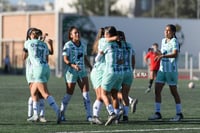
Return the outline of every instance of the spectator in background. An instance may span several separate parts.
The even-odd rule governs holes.
[[[149,79],[149,83],[148,87],[145,92],[145,93],[149,93],[151,90],[152,85],[154,80],[155,79],[160,66],[160,60],[155,60],[156,56],[157,56],[161,53],[159,49],[158,48],[158,44],[156,43],[154,43],[151,48],[148,49],[148,52],[144,58],[145,63],[148,65],[149,65],[150,74]],[[150,62],[147,61],[150,60]]]
[[[4,66],[4,71],[7,75],[10,71],[10,60],[9,55],[6,55],[5,60],[4,58],[4,62],[5,68]]]

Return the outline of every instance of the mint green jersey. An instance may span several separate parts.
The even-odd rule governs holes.
[[[33,82],[33,68],[30,61],[29,57],[27,57],[26,60],[26,79],[28,83],[29,83]]]
[[[81,69],[81,71],[86,71],[84,59],[84,56],[87,55],[86,49],[86,45],[85,44],[81,42],[80,45],[81,46],[77,46],[71,41],[67,41],[69,42],[66,42],[63,48],[63,52],[62,54],[63,56],[67,56],[69,60],[69,62],[73,64],[77,64]],[[71,68],[70,66],[66,65],[66,69]]]
[[[135,51],[134,50],[131,46],[132,45],[126,42],[124,42],[122,41],[123,50],[124,64],[123,71],[126,72],[132,72],[133,71],[132,66],[132,56],[135,55]]]
[[[46,58],[49,53],[49,51],[47,45],[47,44],[42,41],[37,39],[32,39],[34,40],[27,40],[24,45],[24,47],[28,52],[28,60],[30,61],[31,65],[34,69],[34,67],[44,66],[48,66],[47,58]]]
[[[178,65],[178,57],[174,58],[162,58],[160,64],[160,68],[159,70],[163,72],[177,72],[178,70],[177,63]],[[168,43],[166,40],[166,39],[165,37],[162,41],[161,46],[161,53],[165,55],[170,54],[175,50],[178,50],[179,52],[179,45],[176,38],[172,38]]]
[[[105,66],[105,56],[103,55],[99,61],[95,62],[94,67],[95,69],[100,70],[104,70]],[[101,38],[98,43],[98,52],[99,52],[105,47],[106,39],[105,38]]]
[[[105,72],[110,73],[117,73],[121,74],[123,72],[122,67],[123,65],[118,63],[119,60],[123,60],[123,52],[122,48],[119,48],[119,44],[118,46],[117,42],[112,41],[114,42],[105,42],[105,44],[101,51],[103,51],[105,58],[106,65],[105,66]]]

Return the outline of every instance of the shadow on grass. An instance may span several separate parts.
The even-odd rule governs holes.
[[[176,124],[200,124],[200,118],[185,118],[180,121],[176,122],[173,122],[166,118],[167,119],[158,120],[154,121],[144,120],[139,120],[133,121],[135,120],[130,121],[127,123],[120,122],[122,123],[120,124],[126,124],[141,125],[145,125],[143,124],[148,125],[159,125],[157,124],[161,125],[165,125]]]
[[[153,121],[145,120],[129,120],[129,123],[120,121],[119,124],[137,125],[167,125],[174,124],[172,125],[177,124],[178,126],[178,124],[182,125],[183,124],[198,124],[199,126],[200,122],[200,118],[185,118],[182,120],[178,122],[173,122],[169,121],[170,119],[165,118],[165,119]],[[0,122],[0,126],[13,126],[22,125],[26,126],[33,125],[42,125],[40,126],[45,125],[90,125],[91,123],[86,121],[74,120],[69,120],[62,122],[59,124],[58,124],[54,121],[49,121],[45,123],[39,122],[23,122],[19,123],[5,122]]]

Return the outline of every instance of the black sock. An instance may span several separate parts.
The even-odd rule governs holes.
[[[150,79],[149,82],[149,86],[147,87],[151,88],[153,83],[153,79]]]

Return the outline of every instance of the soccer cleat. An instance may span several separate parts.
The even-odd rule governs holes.
[[[92,117],[90,116],[88,116],[87,119],[88,122],[92,122]]]
[[[117,118],[114,122],[115,124],[119,124],[119,120]]]
[[[128,122],[128,116],[123,116],[123,122]]]
[[[156,112],[156,113],[149,117],[148,120],[153,120],[151,121],[156,120],[162,119],[162,117],[160,113],[158,112]]]
[[[121,118],[124,113],[124,110],[123,109],[119,109],[121,110],[119,111],[117,120],[120,121]]]
[[[27,119],[27,121],[34,122],[38,121],[39,118],[38,115],[33,115],[33,116]]]
[[[62,112],[61,110],[61,121],[66,121],[64,114],[63,110]]]
[[[61,113],[59,109],[57,112],[57,124],[60,124],[61,120]]]
[[[136,108],[138,101],[138,99],[134,99],[131,103],[130,105],[130,109],[132,113],[135,113],[136,112]]]
[[[39,121],[43,123],[46,123],[47,121],[44,116],[40,116]]]
[[[170,119],[171,122],[176,122],[181,121],[182,118],[183,120],[183,114],[181,113],[177,114],[176,115],[174,118]]]
[[[92,119],[91,123],[93,124],[102,125],[103,124],[99,118],[100,117],[94,116]]]
[[[147,88],[145,91],[146,94],[150,92],[151,90],[151,88]]]
[[[109,116],[107,122],[106,121],[105,126],[110,125],[113,121],[117,119],[117,116],[114,112],[113,114]]]

